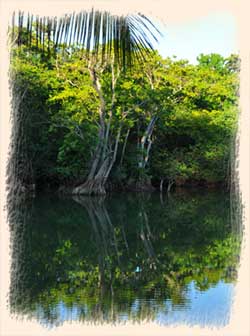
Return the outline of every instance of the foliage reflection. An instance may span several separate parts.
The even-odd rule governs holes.
[[[45,195],[21,203],[14,219],[18,225],[11,225],[13,251],[10,298],[10,306],[13,313],[36,318],[47,325],[57,325],[66,320],[76,319],[81,321],[110,322],[156,320],[158,313],[168,314],[166,301],[170,301],[173,307],[189,308],[188,290],[192,282],[199,291],[206,291],[220,282],[229,283],[235,282],[240,243],[239,238],[230,225],[229,199],[223,194],[212,192],[189,194],[183,192],[174,194],[163,199],[157,194],[118,194],[104,199],[98,198],[79,197],[63,199]]]

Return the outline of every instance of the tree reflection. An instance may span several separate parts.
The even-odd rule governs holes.
[[[223,195],[210,192],[205,194],[176,194],[160,202],[159,195],[150,194],[128,195],[117,195],[105,198],[85,197],[76,196],[72,199],[62,199],[46,196],[20,202],[15,214],[10,220],[12,236],[12,249],[13,253],[11,278],[10,307],[12,312],[27,317],[34,317],[47,325],[56,325],[71,319],[95,322],[112,322],[154,320],[159,312],[168,314],[166,302],[171,301],[172,306],[188,308],[188,296],[189,286],[193,281],[199,290],[204,291],[220,282],[235,282],[240,243],[238,236],[231,231],[230,226],[229,200]]]

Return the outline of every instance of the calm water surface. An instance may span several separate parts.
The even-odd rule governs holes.
[[[223,326],[229,322],[239,255],[239,239],[230,221],[230,204],[228,195],[222,192],[211,192],[205,191],[197,193],[176,193],[161,197],[158,193],[148,194],[114,194],[105,198],[90,198],[84,197],[64,198],[48,195],[41,195],[20,204],[11,223],[12,245],[13,254],[10,299],[10,310],[19,317],[35,318],[46,327],[53,327],[68,321],[123,323],[127,321],[155,321],[161,324],[197,324],[201,326]]]

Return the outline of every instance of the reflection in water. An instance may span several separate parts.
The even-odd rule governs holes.
[[[45,195],[21,203],[10,221],[11,225],[13,251],[10,296],[10,310],[19,316],[34,317],[41,323],[47,326],[56,326],[67,320],[89,321],[98,323],[149,320],[161,323],[193,323],[203,325],[225,325],[228,321],[239,252],[239,238],[230,225],[229,201],[225,194],[206,192],[197,194],[177,193],[163,200],[156,194],[116,194],[105,199],[99,198],[78,197],[63,199]]]

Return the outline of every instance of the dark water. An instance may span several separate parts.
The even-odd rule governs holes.
[[[42,195],[19,205],[18,210],[11,222],[13,260],[12,265],[10,301],[10,310],[19,317],[34,318],[47,327],[57,326],[68,320],[115,323],[150,320],[163,324],[197,324],[201,326],[223,326],[229,322],[239,256],[239,240],[230,220],[230,207],[229,196],[222,192],[206,192],[195,193],[175,193],[168,197],[157,194],[115,194],[104,199],[80,197],[64,199],[49,195]]]

